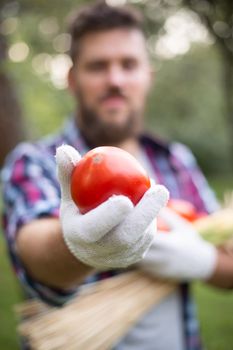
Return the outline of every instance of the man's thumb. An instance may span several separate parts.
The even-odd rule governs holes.
[[[57,167],[57,174],[59,182],[61,187],[61,191],[62,199],[64,200],[70,199],[70,179],[73,169],[79,161],[81,157],[78,151],[77,151],[71,146],[67,145],[63,145],[59,147],[58,147],[56,151],[56,155],[55,155]]]

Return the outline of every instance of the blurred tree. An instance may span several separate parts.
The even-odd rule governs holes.
[[[185,5],[193,11],[197,13],[215,40],[222,57],[222,77],[225,100],[226,112],[225,110],[227,128],[229,133],[229,140],[231,160],[232,167],[233,169],[233,0],[183,0],[183,4]]]
[[[25,139],[28,132],[25,126],[20,100],[17,93],[17,88],[10,76],[7,52],[6,35],[3,35],[0,31],[0,110],[0,167],[1,167],[7,154],[16,144]],[[9,19],[15,19],[23,13],[27,13],[30,14],[31,12],[41,14],[45,17],[53,14],[55,8],[53,3],[43,0],[36,0],[32,1],[28,0],[18,1],[1,0],[0,7],[0,26],[1,30],[6,31],[7,35],[9,34],[11,30],[9,24],[14,22],[7,21],[6,29],[4,29],[4,20]],[[76,2],[68,0],[64,5],[64,1],[56,1],[62,6],[56,6],[60,11],[56,10],[56,15],[61,19],[65,7],[73,5]],[[34,40],[34,44],[38,43],[38,39],[33,36],[33,29],[32,31],[31,39]],[[27,31],[30,25],[32,26],[32,23],[28,23]]]
[[[12,82],[9,77],[5,68],[6,50],[6,43],[4,37],[0,34],[0,107],[1,105],[0,112],[0,168],[2,165],[5,157],[10,150],[20,141],[24,139],[26,134],[24,125],[22,117],[21,108]]]

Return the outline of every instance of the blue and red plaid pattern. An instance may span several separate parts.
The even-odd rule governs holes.
[[[2,171],[2,183],[4,203],[3,212],[3,223],[5,236],[8,244],[9,253],[15,272],[28,295],[32,297],[37,297],[53,305],[62,305],[78,291],[76,290],[66,291],[49,287],[34,280],[26,271],[17,253],[15,246],[15,240],[18,228],[34,219],[42,217],[59,217],[60,195],[60,189],[55,170],[55,149],[62,144],[69,144],[78,149],[81,154],[85,154],[88,149],[72,118],[65,126],[62,132],[35,143],[22,143],[8,156],[5,166]],[[192,154],[184,145],[177,143],[166,144],[148,136],[141,136],[140,141],[142,148],[148,156],[158,182],[165,185],[169,190],[172,198],[182,198],[191,201],[200,212],[213,212],[218,206],[214,195],[209,187]],[[200,350],[201,347],[197,320],[195,314],[195,308],[189,293],[188,285],[181,285],[181,295],[183,302],[183,315],[187,350]],[[119,273],[118,271],[103,272],[90,277],[85,281],[87,283],[103,279]]]

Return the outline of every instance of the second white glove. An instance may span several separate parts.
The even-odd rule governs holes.
[[[196,279],[207,280],[212,274],[215,268],[217,260],[217,251],[215,247],[209,243],[203,240],[195,230],[192,225],[167,208],[163,208],[160,215],[166,223],[170,226],[171,230],[170,232],[157,232],[155,236],[152,244],[148,252],[139,264],[140,269],[150,274],[150,275],[182,281],[188,281]]]

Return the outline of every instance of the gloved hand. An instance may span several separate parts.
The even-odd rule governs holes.
[[[165,187],[157,185],[152,186],[144,195],[138,204],[134,207],[130,199],[124,196],[113,196],[96,208],[83,215],[79,211],[77,207],[72,200],[70,192],[70,179],[72,170],[81,158],[78,152],[72,146],[64,145],[57,149],[56,157],[58,177],[61,187],[61,201],[60,216],[64,240],[71,253],[79,260],[86,264],[99,269],[118,268],[126,267],[141,260],[151,244],[156,231],[156,217],[163,206],[166,205],[168,198],[168,192]]]
[[[188,281],[196,279],[205,280],[211,276],[215,268],[217,260],[217,251],[215,247],[209,243],[203,240],[199,234],[195,230],[191,224],[167,208],[163,208],[160,213],[160,217],[168,224],[172,231],[168,232],[157,232],[154,238],[152,245],[142,261],[138,264],[139,268],[153,276],[167,278],[182,281]]]

